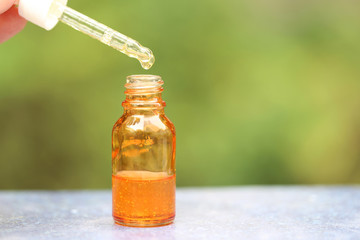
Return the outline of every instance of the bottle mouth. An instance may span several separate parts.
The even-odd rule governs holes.
[[[126,83],[125,85],[126,89],[134,89],[138,90],[145,89],[143,90],[149,89],[160,88],[164,83],[160,76],[156,75],[131,75],[126,78]]]

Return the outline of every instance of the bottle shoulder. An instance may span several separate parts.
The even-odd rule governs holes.
[[[175,129],[174,125],[170,120],[164,113],[158,114],[134,114],[124,113],[116,122],[113,127],[113,131],[117,130],[118,131],[133,131],[156,132],[160,132],[164,131],[166,132],[170,132],[175,135]]]

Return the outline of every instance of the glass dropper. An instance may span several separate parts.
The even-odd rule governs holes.
[[[84,33],[121,52],[132,58],[137,58],[144,69],[149,69],[155,63],[155,58],[151,50],[143,46],[138,42],[82,14],[66,6],[67,0],[19,0],[19,12],[24,18],[48,30],[52,29],[56,25],[58,21],[60,21],[77,30]]]

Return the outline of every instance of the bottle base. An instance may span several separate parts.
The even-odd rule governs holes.
[[[168,218],[164,219],[136,219],[124,218],[113,216],[115,224],[130,227],[156,227],[165,226],[173,223],[175,216],[172,216]]]

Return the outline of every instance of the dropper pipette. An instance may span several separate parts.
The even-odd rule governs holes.
[[[50,30],[60,21],[68,25],[77,30],[82,32],[123,53],[130,57],[138,59],[144,69],[149,69],[154,63],[155,59],[151,50],[143,46],[136,41],[92,19],[66,6],[67,0],[19,0],[19,14],[28,20],[48,30]]]

